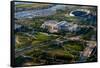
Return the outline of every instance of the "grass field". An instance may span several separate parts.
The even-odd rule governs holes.
[[[32,3],[34,4],[18,4],[17,3],[16,8],[39,8],[46,7],[50,4],[40,4],[34,3],[36,4]]]

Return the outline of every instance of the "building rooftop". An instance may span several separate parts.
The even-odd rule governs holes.
[[[47,22],[46,20],[44,24],[57,24],[57,21],[53,20],[48,20]]]
[[[43,23],[41,27],[43,28],[47,28],[49,31],[50,32],[58,32],[60,30],[72,31],[76,31],[76,30],[78,26],[77,24],[68,23],[67,21],[62,21],[58,22],[55,20],[47,20],[49,21],[45,21],[44,24]]]

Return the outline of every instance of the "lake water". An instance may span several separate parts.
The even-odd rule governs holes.
[[[56,10],[60,9],[63,10],[65,10],[63,9],[67,6],[65,5],[56,5],[49,8],[45,9],[33,10],[35,9],[31,10],[24,11],[16,12],[15,14],[15,18],[18,19],[29,18],[42,17],[52,15],[56,13]]]

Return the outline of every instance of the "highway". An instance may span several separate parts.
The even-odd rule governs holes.
[[[28,47],[21,49],[15,51],[15,57],[17,57],[24,54],[24,53],[29,51],[33,49],[35,49],[40,47],[47,46],[45,45],[49,43],[47,42],[41,42],[41,43],[34,45],[36,46],[30,45]]]
[[[76,36],[74,37],[70,37],[66,39],[68,40],[72,40],[72,41],[76,40],[77,41],[86,42],[87,44],[86,43],[86,48],[81,52],[80,53],[80,60],[75,62],[85,62],[86,60],[90,55],[93,50],[93,49],[96,45],[97,44],[93,41],[88,41],[80,39],[80,36]],[[29,51],[33,49],[36,49],[40,47],[47,46],[45,45],[50,43],[50,41],[48,42],[42,42],[38,44],[36,44],[36,46],[29,45],[28,47],[18,50],[15,51],[15,57],[17,57],[24,54],[24,53]],[[28,34],[27,33],[27,35],[28,35]],[[64,48],[64,50],[65,50],[65,49]]]

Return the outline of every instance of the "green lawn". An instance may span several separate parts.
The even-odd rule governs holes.
[[[69,44],[64,46],[66,46],[66,48],[70,48],[71,50],[80,51],[84,48],[83,47],[82,45],[75,44],[77,45],[71,45]]]
[[[16,44],[15,48],[16,46],[16,49],[18,49],[31,45],[31,43],[33,39],[33,38],[26,35],[22,33],[17,33],[16,36],[15,42],[16,40],[15,44]]]
[[[34,45],[40,43],[40,41],[34,40],[32,41],[32,45]]]
[[[36,4],[32,3],[34,4],[17,4],[16,7],[19,8],[39,8],[48,6],[50,4],[42,4],[34,3]]]
[[[38,33],[34,36],[36,37],[38,41],[46,41],[50,39],[51,38],[47,35],[41,32]]]

